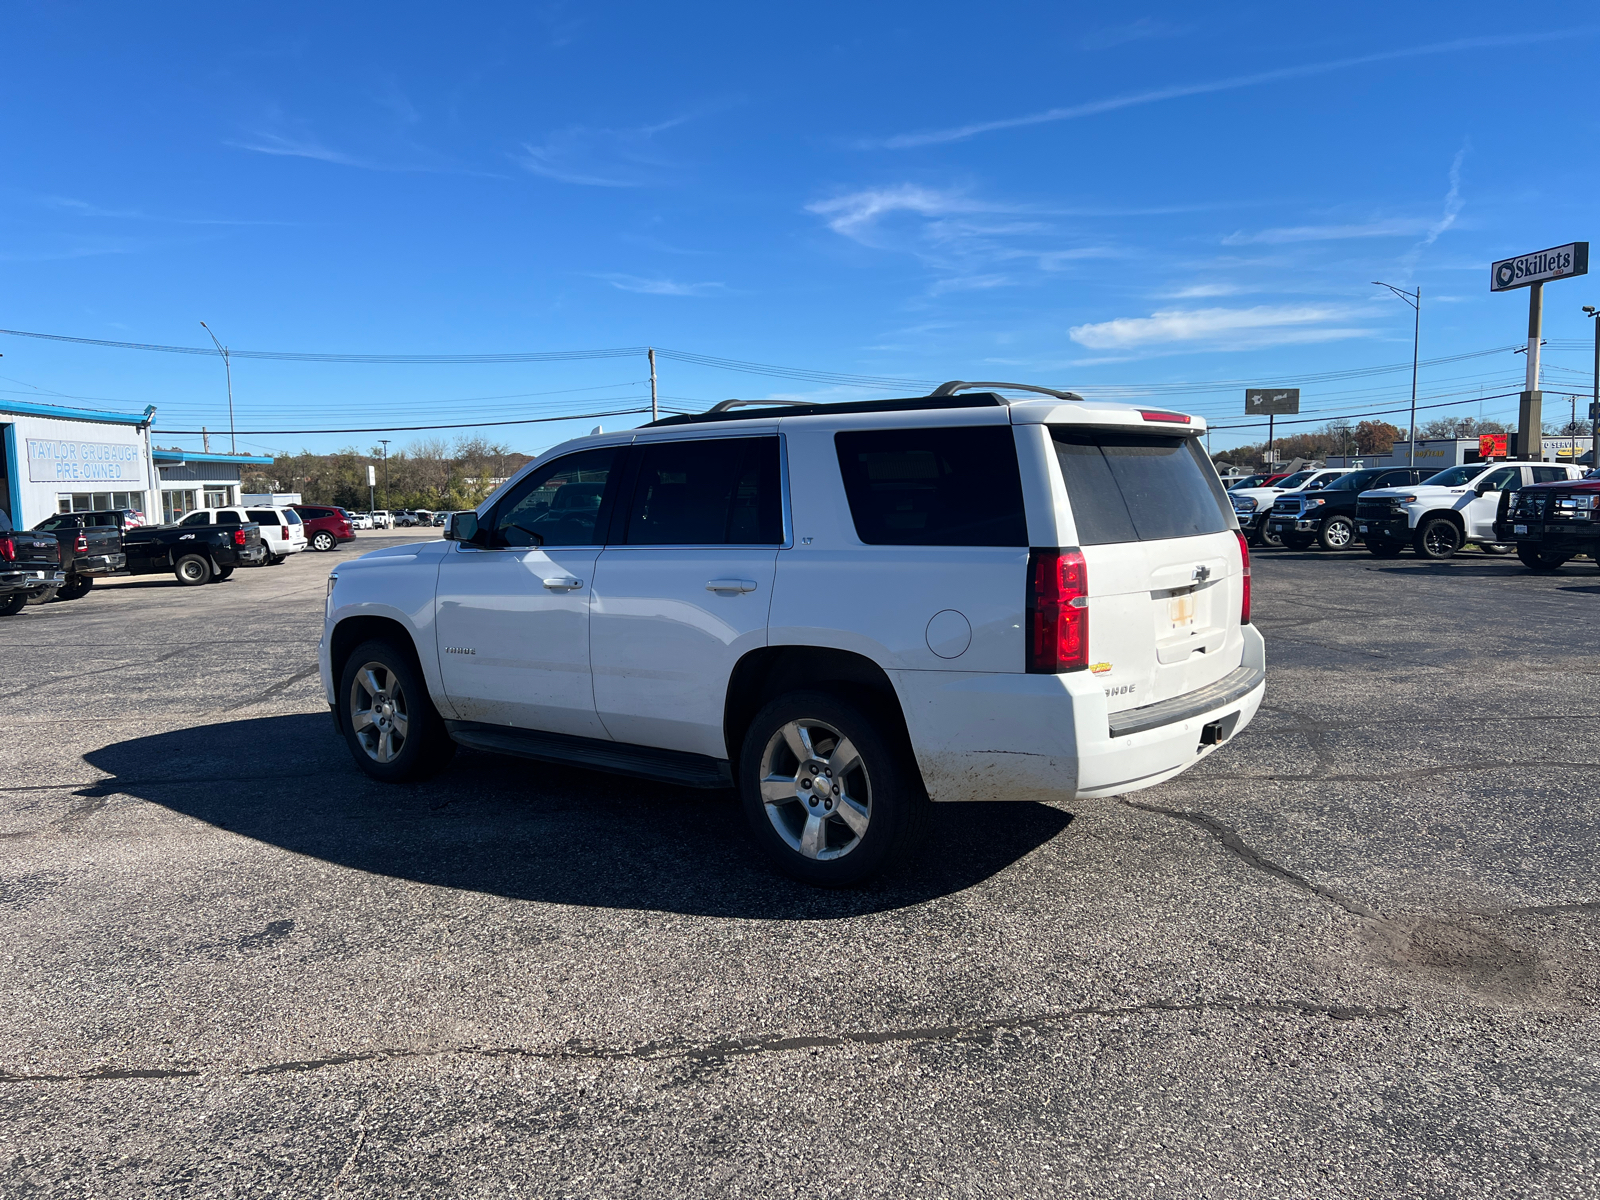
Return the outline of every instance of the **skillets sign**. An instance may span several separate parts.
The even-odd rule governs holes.
[[[26,442],[29,480],[33,482],[136,482],[142,479],[141,448],[136,445],[83,441],[28,438]]]
[[[1494,262],[1491,267],[1491,292],[1505,291],[1553,280],[1587,274],[1589,242],[1577,242]]]

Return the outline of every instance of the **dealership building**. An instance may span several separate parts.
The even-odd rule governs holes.
[[[273,463],[267,456],[205,454],[153,448],[150,435],[155,408],[136,415],[0,399],[0,501],[15,528],[30,528],[53,513],[128,508],[140,513],[148,523],[171,521],[196,508],[238,502],[243,468]]]

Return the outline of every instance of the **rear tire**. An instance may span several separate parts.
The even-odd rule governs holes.
[[[69,577],[67,581],[58,591],[58,598],[63,601],[79,599],[87,595],[92,589],[95,579],[91,576],[74,575]]]
[[[1332,551],[1350,550],[1356,544],[1357,534],[1353,523],[1348,517],[1334,516],[1324,522],[1317,536],[1317,540],[1324,549]]]
[[[805,691],[779,696],[764,707],[750,724],[741,749],[738,781],[741,800],[754,838],[778,870],[802,883],[825,887],[846,887],[912,860],[924,834],[929,806],[908,745],[886,722],[829,693]]]
[[[227,580],[232,574],[235,568],[231,566],[226,567],[221,567],[216,570],[213,578],[213,582],[221,582]]]
[[[1502,556],[1511,554],[1517,547],[1503,543],[1486,542],[1479,544],[1484,553],[1494,556]]]
[[[316,533],[311,541],[312,548],[319,551],[333,551],[336,547],[336,540],[332,534],[324,530]]]
[[[1567,556],[1539,550],[1533,547],[1519,544],[1516,549],[1518,557],[1528,569],[1538,572],[1550,572],[1558,569],[1568,560]]]
[[[54,601],[60,588],[53,586],[25,594],[25,602],[30,605],[42,605]]]
[[[356,647],[342,669],[338,703],[339,722],[355,764],[375,780],[394,783],[424,779],[445,767],[457,749],[428,693],[422,674],[409,650],[384,640],[371,640]]]
[[[27,594],[23,592],[16,592],[0,597],[0,616],[12,616],[18,614],[27,606]]]
[[[1436,517],[1425,520],[1417,529],[1414,538],[1414,548],[1419,556],[1432,560],[1443,560],[1451,558],[1461,548],[1464,538],[1461,530],[1450,518]]]
[[[174,566],[174,575],[181,586],[197,586],[209,582],[212,572],[212,566],[209,560],[199,554],[187,554],[178,559]]]

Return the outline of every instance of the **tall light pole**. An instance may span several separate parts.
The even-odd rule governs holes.
[[[1600,474],[1600,309],[1593,306],[1583,306],[1584,314],[1595,321],[1595,336],[1593,390],[1590,412],[1591,434],[1591,469]]]
[[[1383,286],[1415,309],[1413,369],[1411,392],[1411,407],[1409,437],[1410,447],[1408,466],[1414,467],[1415,463],[1416,424],[1415,419],[1417,394],[1418,360],[1420,341],[1420,284],[1413,293],[1379,281],[1372,281],[1375,286]]]
[[[388,492],[389,482],[389,475],[387,465],[387,446],[391,439],[379,439],[383,449],[384,483],[385,481],[385,509],[387,510],[389,502]]]
[[[230,453],[237,454],[237,450],[235,434],[234,409],[231,387],[231,365],[228,351],[218,340],[205,322],[201,321],[202,326],[211,337],[224,362],[227,381],[227,389],[230,419]]]

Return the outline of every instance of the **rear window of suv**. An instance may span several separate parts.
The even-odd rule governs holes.
[[[1080,546],[1189,537],[1221,532],[1233,528],[1233,515],[1225,491],[1195,438],[1053,426],[1051,433],[1077,528]]]
[[[836,451],[857,536],[864,544],[909,546],[1026,547],[1028,543],[1023,495],[1012,429],[1009,425],[845,432],[835,433]]]

